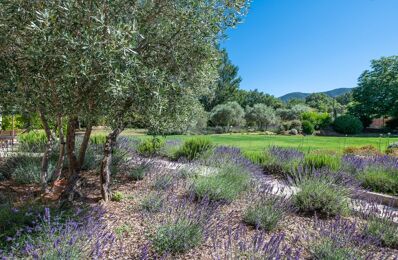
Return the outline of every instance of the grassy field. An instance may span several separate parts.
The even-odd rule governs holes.
[[[398,142],[398,137],[387,137],[386,135],[382,137],[336,137],[314,136],[291,136],[271,135],[249,134],[216,134],[212,135],[204,135],[217,145],[222,145],[239,147],[244,151],[260,151],[269,146],[295,147],[304,151],[313,150],[331,150],[341,152],[345,148],[351,146],[360,147],[358,146],[372,145],[382,151],[385,150],[389,143]],[[129,129],[121,134],[125,136],[136,136],[140,138],[146,137],[142,131],[133,130]],[[167,136],[167,140],[172,140],[179,139],[184,140],[195,136],[179,135]]]
[[[206,137],[213,141],[216,144],[220,145],[235,146],[240,148],[245,151],[260,151],[269,146],[295,147],[304,150],[319,150],[317,149],[325,150],[342,151],[345,147],[352,146],[359,146],[372,145],[379,149],[384,151],[389,143],[398,141],[398,138],[364,137],[332,137],[310,136],[305,137],[301,136],[257,135],[233,134],[232,135],[226,134],[222,134],[220,135],[207,135]],[[190,137],[184,136],[169,136],[168,139],[185,139]]]

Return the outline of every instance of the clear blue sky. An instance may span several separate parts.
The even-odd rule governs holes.
[[[243,80],[241,85],[243,89],[256,89],[278,96],[294,91],[307,92],[314,92],[343,87],[355,87],[358,77],[362,71],[368,68],[370,60],[383,56],[398,55],[398,0],[254,0],[248,15],[243,23],[235,29],[228,32],[229,37],[224,44],[233,63],[238,66]]]

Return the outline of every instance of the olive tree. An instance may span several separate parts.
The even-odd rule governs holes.
[[[213,125],[218,126],[224,127],[224,131],[228,131],[229,130],[231,126],[239,126],[244,125],[245,121],[244,120],[244,116],[245,114],[243,108],[236,102],[227,102],[227,103],[219,105],[213,108],[210,114],[210,121],[211,121]]]
[[[118,136],[124,129],[131,115],[139,115],[144,118],[148,116],[150,127],[162,131],[181,114],[189,115],[190,103],[181,101],[203,94],[208,87],[216,83],[219,53],[216,47],[226,29],[237,24],[248,7],[248,2],[244,0],[223,1],[219,0],[202,1],[194,0],[181,1],[165,0],[131,1],[126,0],[102,1],[55,0],[41,1],[5,0],[0,3],[1,15],[1,29],[7,39],[5,45],[9,51],[11,58],[3,59],[5,64],[13,69],[11,85],[18,88],[17,94],[25,101],[29,99],[29,106],[43,114],[42,121],[63,118],[67,119],[66,146],[66,154],[69,162],[68,185],[62,198],[72,200],[80,179],[80,166],[84,158],[92,126],[98,117],[105,117],[112,130],[106,140],[100,172],[102,194],[105,201],[110,198],[110,166],[112,159],[112,152]],[[75,155],[77,123],[80,119],[89,123],[79,152]],[[186,113],[180,113],[182,106],[186,109]]]
[[[256,104],[252,107],[246,107],[246,113],[245,117],[248,124],[255,125],[261,130],[267,130],[269,126],[278,122],[278,117],[277,117],[275,109],[264,104],[259,103],[261,104]]]

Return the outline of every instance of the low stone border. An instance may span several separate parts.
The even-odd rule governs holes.
[[[358,199],[365,200],[371,202],[377,202],[383,205],[393,207],[397,207],[398,209],[398,197],[384,194],[362,190],[358,192],[353,196],[354,199]]]

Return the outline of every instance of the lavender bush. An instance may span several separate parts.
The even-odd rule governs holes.
[[[285,178],[291,175],[297,167],[301,164],[304,159],[304,154],[297,149],[272,146],[267,150],[259,154],[254,154],[246,153],[246,156],[253,162],[259,165],[261,165],[266,173],[274,175],[278,177]]]
[[[197,202],[194,197],[188,197],[181,199],[177,196],[168,196],[164,211],[165,217],[161,223],[159,223],[154,234],[150,236],[150,244],[157,256],[161,257],[171,254],[175,254],[184,252],[198,245],[207,240],[209,229],[211,225],[208,220],[218,206],[215,204],[211,204],[206,198]],[[144,247],[142,259],[149,259],[148,252]]]
[[[95,259],[104,258],[106,252],[113,244],[115,240],[113,233],[109,231],[103,217],[104,211],[99,208],[91,209],[87,214],[79,211],[72,216],[64,219],[59,216],[51,216],[50,210],[46,207],[45,213],[38,218],[31,226],[26,226],[20,229],[13,237],[9,238],[12,244],[0,253],[0,257],[7,259],[21,258],[44,259]]]
[[[177,153],[178,151],[181,147],[183,143],[181,140],[167,140],[162,148],[160,148],[159,153],[160,155],[170,159],[173,160],[177,160]]]
[[[201,137],[199,138],[193,138],[185,141],[178,151],[176,151],[175,156],[177,158],[185,158],[189,161],[193,161],[191,160],[197,159],[205,153],[209,151],[213,148],[213,145],[210,140],[206,138]]]
[[[310,244],[311,244],[310,250],[313,258],[316,259],[374,259],[372,253],[367,253],[365,249],[370,245],[374,243],[374,240],[363,236],[361,233],[361,229],[358,224],[358,223],[347,220],[340,217],[337,217],[331,221],[324,221],[316,218],[314,224],[314,228],[318,231],[318,235],[313,237]]]
[[[236,198],[249,187],[250,176],[249,173],[242,168],[234,165],[226,165],[221,168],[218,168],[216,172],[206,175],[199,175],[192,179],[192,192],[199,198],[208,198],[213,201],[219,201],[230,202]]]
[[[370,207],[368,206],[367,214],[363,216],[368,220],[366,225],[363,230],[364,236],[375,241],[377,245],[381,245],[387,247],[398,249],[398,226],[397,221],[398,217],[398,213],[391,208],[387,207],[381,208],[376,205],[370,205]]]
[[[372,191],[386,193],[393,195],[398,195],[398,158],[390,156],[378,156],[364,157],[349,155],[347,155],[342,158],[343,163],[343,167],[360,181],[362,186]]]
[[[151,193],[147,195],[146,195],[141,201],[140,205],[141,209],[147,212],[152,213],[159,212],[163,206],[164,202],[164,200],[159,193]]]
[[[292,196],[292,201],[299,211],[303,213],[312,215],[316,213],[325,217],[339,215],[345,215],[349,213],[349,199],[350,191],[345,187],[340,185],[336,185],[334,178],[327,175],[315,175],[311,176],[306,176],[295,183],[298,189],[297,193]]]
[[[200,164],[205,165],[216,167],[222,167],[226,165],[232,165],[243,168],[247,171],[255,174],[258,173],[262,173],[262,170],[260,166],[254,163],[244,156],[239,148],[233,147],[220,146],[216,147],[211,155],[199,161]]]
[[[262,229],[266,231],[272,231],[277,227],[279,223],[291,209],[290,203],[283,197],[269,196],[262,198],[252,206],[247,209],[244,215],[243,220],[247,223],[257,228]]]
[[[250,239],[246,239],[249,235],[246,227],[242,225],[234,230],[230,227],[228,228],[226,241],[219,239],[219,236],[224,233],[224,230],[215,230],[211,236],[213,247],[212,253],[213,259],[224,259],[228,260],[241,259],[284,259],[288,260],[295,259],[300,259],[300,250],[294,248],[297,241],[296,239],[288,244],[285,240],[285,234],[281,233],[272,235],[269,239],[267,239],[264,232],[259,230],[256,230]]]

